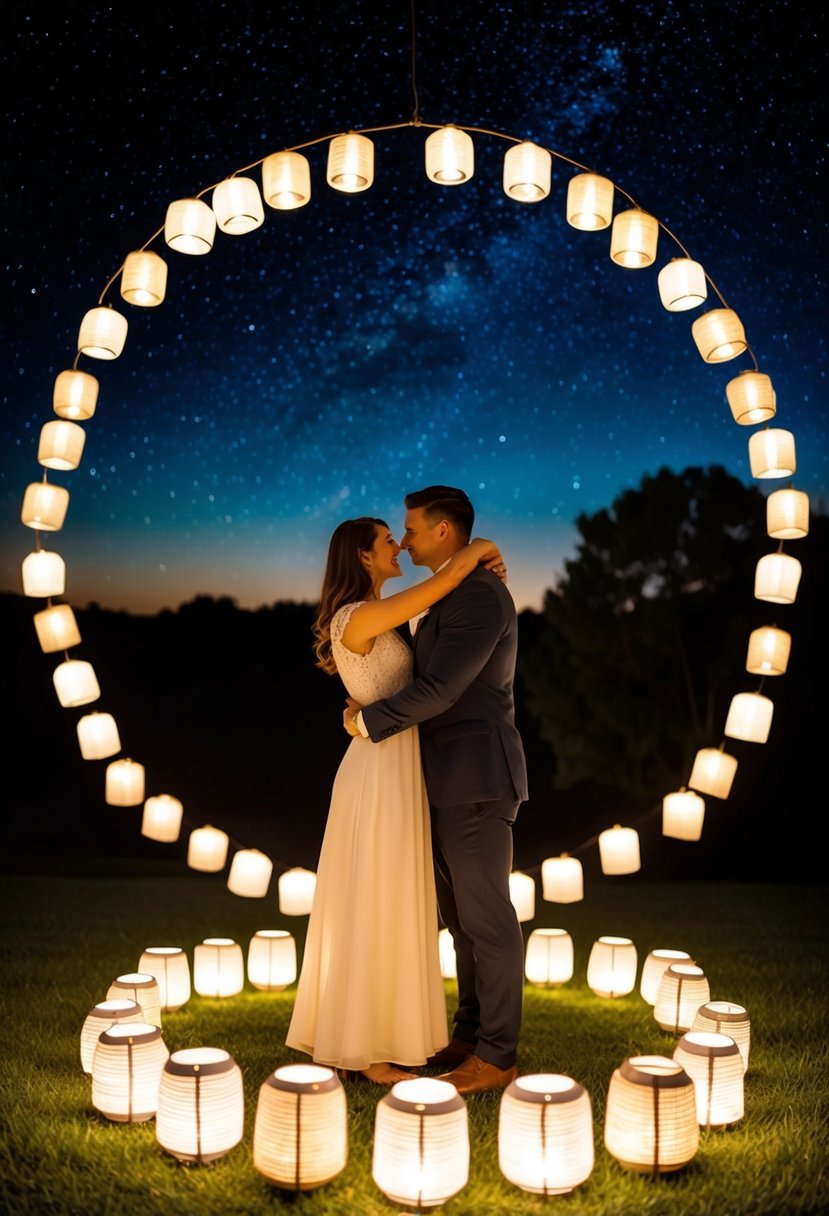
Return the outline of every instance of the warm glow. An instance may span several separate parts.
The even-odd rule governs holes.
[[[285,1189],[300,1191],[309,1190],[325,1184],[338,1175],[347,1165],[348,1152],[346,1095],[333,1069],[312,1064],[296,1064],[279,1067],[260,1086],[253,1137],[253,1166],[272,1183]]]
[[[662,835],[683,840],[695,841],[700,839],[704,820],[705,806],[704,800],[697,794],[690,790],[683,789],[666,795],[663,799]]]
[[[120,975],[111,983],[106,995],[107,1000],[116,999],[127,999],[137,1002],[143,1010],[142,1020],[160,1028],[162,1024],[161,1015],[160,990],[157,979],[150,972],[132,972]]]
[[[194,198],[185,198],[174,201],[168,205],[165,221],[164,238],[168,246],[178,252],[193,256],[206,255],[212,249],[217,225],[215,213],[203,200]]]
[[[703,268],[699,263],[688,258],[675,258],[665,265],[659,273],[657,282],[661,302],[666,310],[674,312],[685,311],[703,304],[707,297],[707,284]]]
[[[145,778],[145,770],[143,765],[128,758],[111,762],[107,767],[105,782],[105,800],[109,806],[137,806],[144,800]]]
[[[702,968],[692,963],[671,963],[663,973],[658,986],[654,1007],[654,1019],[664,1030],[674,1033],[680,1033],[691,1028],[698,1008],[710,999],[709,983]]]
[[[531,876],[519,871],[513,871],[509,877],[510,899],[516,910],[518,920],[522,922],[532,920],[535,915],[535,882]]]
[[[593,943],[588,961],[587,974],[587,984],[596,995],[609,998],[623,997],[632,992],[635,986],[638,962],[637,950],[631,939],[625,937],[609,936],[602,936]]]
[[[143,1011],[139,1003],[130,999],[119,998],[100,1002],[93,1006],[89,1011],[82,1027],[80,1039],[80,1053],[82,1069],[86,1074],[91,1074],[94,1051],[101,1033],[120,1022],[145,1023]]]
[[[161,1072],[169,1053],[158,1027],[144,1022],[124,1022],[114,1024],[100,1035],[93,1053],[92,1064],[92,1105],[107,1118],[117,1122],[144,1122],[156,1115]]]
[[[525,958],[525,976],[530,983],[541,986],[552,986],[565,983],[572,978],[574,970],[574,950],[572,938],[566,930],[558,928],[539,928],[532,931],[527,942]]]
[[[280,991],[295,981],[297,976],[297,956],[295,939],[288,931],[275,929],[269,930],[258,930],[251,938],[248,949],[247,970],[248,979],[255,988],[265,991]]]
[[[658,1174],[681,1169],[693,1159],[699,1146],[699,1126],[696,1115],[694,1082],[676,1061],[662,1056],[639,1056],[627,1059],[613,1072],[608,1089],[604,1129],[605,1148],[627,1169],[641,1173]]]
[[[263,853],[256,849],[243,849],[236,852],[233,857],[227,882],[228,890],[240,896],[254,898],[261,898],[267,895],[273,869],[273,862]]]
[[[744,1073],[741,1055],[735,1041],[726,1034],[692,1030],[683,1035],[674,1051],[674,1058],[694,1081],[697,1119],[701,1127],[721,1127],[734,1124],[744,1117]]]
[[[160,1008],[164,1012],[175,1012],[186,1004],[191,994],[191,982],[188,956],[182,948],[173,946],[146,947],[139,960],[138,971],[154,976],[158,984]]]
[[[145,250],[131,252],[126,258],[121,276],[121,297],[132,305],[143,307],[154,307],[160,305],[165,298],[167,279],[167,265],[161,257],[153,252]]]
[[[736,1043],[740,1052],[744,1072],[748,1071],[750,1051],[750,1018],[745,1006],[731,1002],[721,1000],[704,1003],[697,1011],[691,1029],[695,1031],[700,1030],[724,1034],[732,1038]]]
[[[559,856],[545,859],[542,864],[542,891],[544,900],[552,902],[567,903],[580,901],[584,898],[583,881],[583,866],[579,860],[564,853]]]
[[[284,915],[306,915],[310,913],[312,907],[316,883],[316,874],[301,867],[294,867],[281,874],[278,880],[278,895],[280,912]]]
[[[651,266],[655,260],[658,240],[658,222],[652,215],[637,209],[630,209],[616,214],[613,220],[611,234],[610,256],[614,263],[624,268],[639,269]]]
[[[206,872],[218,872],[223,868],[226,862],[229,843],[229,838],[226,833],[209,825],[194,830],[189,837],[187,864],[194,869]]]
[[[209,997],[229,997],[242,991],[244,984],[244,961],[241,946],[231,938],[208,938],[194,948],[194,967],[193,986],[199,995]]]
[[[94,415],[98,397],[99,381],[89,373],[76,369],[65,369],[57,375],[53,389],[53,410],[59,417],[78,422],[87,420]]]
[[[264,212],[262,200],[258,185],[253,179],[245,177],[232,177],[218,184],[212,193],[212,206],[219,229],[230,235],[244,235],[260,227],[264,220]]]
[[[390,1201],[420,1208],[441,1206],[461,1190],[468,1182],[470,1153],[467,1109],[463,1098],[450,1083],[434,1078],[420,1077],[416,1079],[396,1083],[376,1105],[372,1169],[373,1180]]]
[[[694,962],[686,951],[671,949],[654,949],[648,954],[643,965],[640,983],[640,994],[645,1001],[652,1006],[655,1004],[659,984],[666,968],[674,962]]]
[[[160,1146],[180,1160],[199,1163],[211,1162],[223,1156],[241,1141],[244,1129],[244,1097],[242,1071],[227,1051],[213,1047],[197,1047],[172,1052],[161,1071],[156,1122],[156,1138]]]
[[[62,529],[69,503],[69,492],[64,487],[45,482],[29,483],[25,490],[21,511],[21,521],[27,526],[39,531],[53,532]]]
[[[65,590],[65,561],[56,553],[51,551],[37,550],[28,554],[22,563],[22,572],[23,594],[29,597],[44,598],[63,595]]]
[[[737,767],[737,761],[735,757],[718,749],[707,748],[697,751],[688,785],[701,793],[724,799],[728,797]]]
[[[568,1193],[587,1179],[592,1171],[595,1157],[591,1100],[587,1091],[570,1077],[559,1074],[531,1074],[522,1076],[508,1086],[502,1096],[499,1111],[498,1138],[499,1166],[506,1179],[528,1192],[546,1195]]]
[[[95,760],[108,758],[121,750],[121,741],[115,720],[111,714],[104,712],[93,712],[79,719],[76,727],[82,757],[87,760]]]
[[[78,352],[88,357],[103,360],[113,360],[120,356],[123,350],[127,335],[128,327],[127,319],[111,307],[99,306],[88,311],[82,319],[77,342]]]
[[[622,827],[618,824],[600,833],[598,839],[602,872],[607,875],[617,875],[637,872],[641,867],[639,843],[639,837],[635,829]]]

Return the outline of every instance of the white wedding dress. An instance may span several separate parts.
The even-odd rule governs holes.
[[[438,927],[428,803],[421,765],[417,727],[404,730],[378,744],[362,737],[352,739],[336,774],[317,870],[317,880],[291,1022],[285,1044],[310,1055],[318,1063],[357,1071],[384,1061],[416,1066],[448,1042],[445,992],[439,964]],[[396,692],[412,679],[412,653],[404,640],[394,631],[378,636],[369,655],[359,655],[345,649],[340,638],[357,603],[341,607],[331,621],[332,654],[348,694],[364,705]]]

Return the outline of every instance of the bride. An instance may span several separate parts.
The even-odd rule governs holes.
[[[405,1069],[421,1065],[448,1042],[445,996],[438,955],[438,926],[428,802],[421,765],[418,729],[412,726],[375,745],[363,737],[352,738],[334,780],[296,996],[286,1044],[321,1063],[386,1086],[415,1075]],[[381,599],[384,582],[402,574],[397,557],[401,550],[383,520],[363,517],[342,522],[332,534],[314,631],[317,665],[327,673],[339,675],[349,695],[364,705],[389,696],[409,683],[412,673],[412,649],[396,628],[425,612],[481,564],[503,576],[502,556],[492,541],[478,538],[455,554],[443,568],[418,585]]]

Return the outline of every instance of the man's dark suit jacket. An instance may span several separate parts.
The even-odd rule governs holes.
[[[464,582],[430,609],[420,622],[414,640],[414,679],[407,687],[392,696],[363,708],[363,722],[372,740],[378,742],[415,724],[420,724],[421,753],[430,804],[439,807],[513,798],[519,803],[527,798],[527,776],[522,741],[515,725],[513,687],[517,647],[517,622],[514,602],[502,580],[480,566]]]

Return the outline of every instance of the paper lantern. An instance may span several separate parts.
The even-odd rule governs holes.
[[[453,939],[448,928],[441,928],[438,933],[439,962],[442,978],[447,979],[457,979],[457,958]]]
[[[593,943],[589,957],[586,977],[588,985],[597,996],[612,998],[623,997],[633,991],[636,981],[638,961],[637,950],[631,939],[617,936],[601,936]]]
[[[433,182],[443,185],[456,185],[470,180],[474,172],[474,146],[471,137],[464,131],[452,125],[447,125],[431,133],[425,141],[425,165],[427,177]]]
[[[556,986],[567,982],[572,978],[574,970],[574,951],[572,937],[566,930],[559,928],[537,928],[530,933],[527,943],[525,958],[525,976],[530,983],[540,986]]]
[[[279,909],[283,915],[302,915],[309,914],[312,908],[316,882],[316,873],[300,867],[294,867],[282,873],[278,880],[278,893]]]
[[[625,268],[639,269],[651,266],[656,258],[659,226],[655,217],[643,211],[634,208],[616,214],[612,223],[611,233],[610,256],[614,263]]]
[[[742,1059],[736,1043],[731,1037],[720,1033],[691,1030],[682,1036],[672,1055],[694,1082],[697,1119],[700,1126],[708,1128],[732,1125],[742,1119],[744,1114],[744,1073]]]
[[[138,972],[152,975],[158,983],[160,1008],[162,1012],[176,1012],[186,1004],[191,994],[191,980],[188,956],[184,949],[174,946],[157,946],[145,948],[138,962]]]
[[[508,197],[522,203],[536,203],[546,198],[550,192],[552,164],[552,157],[549,151],[529,141],[524,141],[509,148],[505,155],[503,165],[503,188]]]
[[[286,1190],[306,1191],[328,1183],[346,1167],[348,1154],[346,1096],[342,1085],[333,1069],[312,1064],[296,1064],[279,1067],[260,1086],[253,1133],[253,1165],[269,1181]]]
[[[189,836],[187,863],[191,868],[205,872],[217,872],[224,868],[229,845],[229,838],[226,833],[209,825],[203,827],[195,830]]]
[[[215,1047],[203,1046],[174,1051],[167,1059],[161,1071],[156,1120],[156,1139],[163,1149],[180,1160],[200,1164],[213,1161],[224,1156],[241,1141],[244,1129],[244,1098],[242,1072],[228,1051]]]
[[[618,823],[611,828],[600,833],[598,839],[602,872],[607,875],[618,875],[636,872],[641,868],[638,832],[631,828],[623,828]]]
[[[216,186],[212,195],[212,206],[219,228],[230,235],[244,235],[258,228],[264,221],[264,211],[261,194],[257,184],[252,178],[244,177],[227,178]]]
[[[82,757],[87,760],[103,759],[115,754],[122,749],[119,734],[115,720],[110,713],[96,711],[82,717],[77,723],[76,728]]]
[[[659,984],[666,968],[674,962],[690,962],[694,961],[686,951],[667,949],[653,949],[644,960],[640,982],[640,994],[645,1001],[652,1006],[655,1004]]]
[[[261,898],[267,895],[273,869],[273,863],[265,854],[256,849],[243,849],[236,852],[233,857],[227,882],[228,889],[235,894],[246,897]]]
[[[78,337],[78,352],[88,357],[103,360],[113,360],[121,355],[127,338],[128,324],[126,317],[110,307],[100,306],[87,311],[82,320]]]
[[[25,489],[21,510],[21,521],[27,526],[39,531],[53,532],[62,529],[68,507],[70,493],[63,487],[43,481],[29,484]]]
[[[758,693],[737,693],[732,699],[728,712],[724,729],[724,734],[729,737],[737,738],[748,742],[765,743],[768,738],[772,721],[774,705],[770,699]]]
[[[801,563],[795,557],[779,552],[762,556],[756,565],[754,592],[755,598],[775,603],[794,603],[796,598],[802,571]]]
[[[740,373],[726,385],[726,397],[734,419],[740,425],[752,425],[767,421],[776,414],[776,397],[770,377],[757,371],[748,370]]]
[[[280,991],[295,981],[297,976],[297,960],[296,943],[292,934],[284,930],[266,929],[255,932],[249,943],[247,962],[247,976],[253,987],[263,991]]]
[[[93,1053],[92,1066],[92,1105],[111,1121],[132,1123],[148,1121],[156,1114],[161,1073],[169,1054],[159,1027],[143,1022],[125,1022],[114,1024],[100,1035]]]
[[[704,313],[692,323],[692,336],[704,361],[708,363],[718,363],[730,360],[744,353],[747,347],[747,343],[742,323],[736,313],[729,309],[715,309]]]
[[[376,1184],[391,1202],[422,1208],[439,1207],[462,1190],[468,1181],[470,1153],[467,1109],[463,1098],[451,1083],[435,1078],[421,1077],[398,1082],[376,1105],[372,1166],[372,1175]]]
[[[169,204],[165,219],[164,238],[167,245],[178,252],[194,256],[203,256],[210,252],[214,243],[216,228],[216,217],[212,209],[203,200],[195,198],[183,198]]]
[[[586,1090],[569,1076],[558,1074],[532,1074],[519,1077],[504,1089],[499,1108],[498,1137],[499,1168],[507,1180],[526,1191],[547,1196],[568,1193],[584,1182],[593,1170],[595,1158],[591,1099]]]
[[[65,590],[65,561],[56,553],[51,551],[37,550],[28,554],[22,563],[23,594],[30,597],[45,598],[63,595]]]
[[[609,1153],[625,1168],[634,1172],[657,1175],[682,1169],[693,1160],[699,1145],[699,1126],[696,1115],[694,1082],[676,1061],[663,1055],[629,1057],[612,1073],[608,1089],[604,1128],[604,1143]]]
[[[720,1033],[728,1036],[734,1040],[740,1052],[744,1074],[748,1070],[750,1051],[750,1017],[744,1006],[728,1001],[709,1001],[699,1007],[695,1015],[691,1029]]]
[[[160,1028],[162,1024],[161,1017],[160,991],[158,981],[151,972],[131,972],[117,976],[110,985],[105,999],[129,999],[138,1002],[142,1008],[144,1021]]]
[[[674,1033],[681,1033],[690,1029],[698,1008],[710,1000],[709,982],[702,968],[692,963],[672,963],[664,970],[660,979],[654,1004],[654,1019],[664,1030]]]
[[[696,754],[688,785],[699,792],[723,799],[727,798],[730,792],[737,766],[736,758],[720,749],[706,748],[699,750]]]
[[[73,611],[69,605],[62,604],[52,606],[33,615],[34,622],[39,642],[44,653],[51,653],[72,648],[80,643],[81,638]]]
[[[91,1074],[94,1051],[101,1033],[117,1024],[127,1022],[144,1024],[145,1020],[140,1004],[134,1000],[121,998],[99,1002],[90,1009],[83,1023],[80,1038],[80,1053],[82,1069],[86,1074]]]
[[[569,180],[566,201],[566,216],[568,224],[579,230],[594,231],[606,229],[611,223],[614,191],[613,183],[605,177],[591,173],[579,173]]]
[[[674,312],[686,311],[701,305],[707,299],[707,284],[703,267],[697,262],[689,258],[675,258],[665,265],[659,273],[657,283],[661,302],[666,310]]]
[[[749,436],[749,457],[752,476],[759,479],[772,479],[792,476],[796,470],[795,440],[792,432],[778,428],[765,428]]]
[[[107,767],[105,778],[105,800],[108,805],[124,807],[138,805],[144,800],[145,780],[145,769],[143,765],[128,758],[110,762]]]
[[[282,210],[296,209],[306,204],[311,196],[310,166],[306,157],[297,152],[285,150],[272,154],[265,158],[262,164],[262,184],[264,200],[271,208]]]
[[[336,190],[347,193],[360,192],[372,186],[374,175],[374,145],[370,139],[354,131],[334,137],[330,142],[327,163],[327,184]]]
[[[86,661],[76,660],[66,660],[55,668],[53,675],[53,681],[61,707],[73,708],[92,702],[100,697],[100,688],[92,665]]]
[[[805,537],[809,530],[809,498],[807,493],[790,488],[773,491],[766,499],[767,533],[775,539],[797,539]]]
[[[92,374],[76,369],[65,369],[57,375],[53,388],[53,411],[59,417],[74,421],[85,421],[92,417],[95,413],[100,383]]]
[[[142,817],[141,834],[147,838],[167,843],[178,841],[183,815],[183,805],[179,798],[164,793],[146,799]],[[207,866],[195,866],[192,868],[207,869]]]
[[[46,468],[64,471],[73,470],[79,466],[84,448],[86,436],[84,429],[75,422],[61,419],[46,422],[41,429],[37,457],[39,463]]]
[[[564,853],[559,856],[545,859],[542,864],[542,893],[544,899],[551,902],[564,903],[576,902],[583,899],[583,866],[579,860]]]
[[[752,631],[749,640],[746,663],[746,670],[750,673],[763,676],[777,676],[786,673],[791,647],[791,635],[784,630],[771,626],[763,626]]]
[[[233,938],[206,938],[202,943],[195,946],[194,955],[194,970],[193,985],[198,994],[208,997],[223,998],[235,995],[242,991],[244,984],[244,961],[241,947]]]
[[[535,915],[535,882],[531,876],[519,871],[512,871],[509,876],[509,885],[510,899],[516,911],[519,922],[532,920]]]
[[[662,835],[682,840],[697,841],[701,836],[705,810],[704,800],[691,790],[684,789],[667,794],[663,799]]]
[[[122,298],[132,305],[143,307],[154,307],[160,305],[165,298],[167,281],[167,263],[157,254],[147,250],[129,252],[126,258],[121,273],[121,285],[120,289]]]

